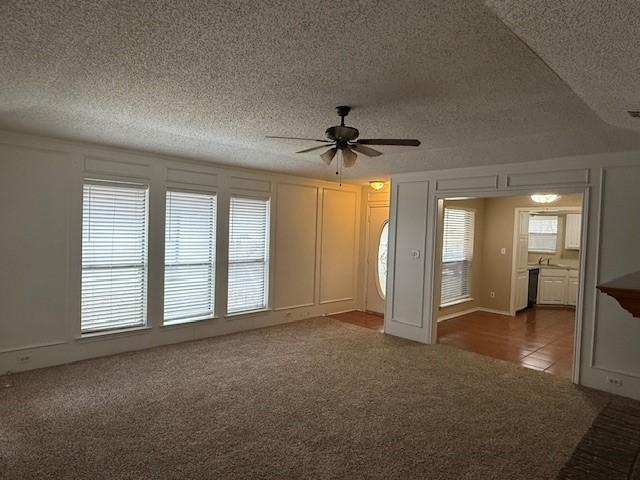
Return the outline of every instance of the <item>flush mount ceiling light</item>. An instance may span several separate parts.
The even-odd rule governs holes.
[[[369,184],[372,189],[377,191],[382,189],[384,187],[385,183],[384,181],[378,180],[373,180],[369,182]]]
[[[541,203],[545,204],[552,203],[556,201],[560,198],[560,195],[556,194],[532,194],[531,197],[532,201],[536,203]]]

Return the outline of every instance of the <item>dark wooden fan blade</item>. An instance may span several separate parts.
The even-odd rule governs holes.
[[[317,139],[310,138],[296,137],[274,136],[267,136],[264,138],[277,139],[281,139],[298,140],[317,141],[315,142],[331,143],[331,141],[329,140]]]
[[[343,148],[342,151],[343,165],[345,168],[349,168],[353,166],[354,166],[355,163],[357,158],[357,154],[348,148]]]
[[[336,149],[335,147],[328,150],[322,154],[320,156],[324,163],[328,165],[330,165],[337,152],[337,147]]]
[[[380,152],[367,146],[355,144],[354,145],[350,145],[350,148],[355,151],[362,154],[370,157],[374,157],[382,155],[382,152]]]
[[[304,153],[312,151],[319,149],[326,148],[329,146],[327,145],[319,145],[321,146],[317,146],[301,150],[302,151],[298,151],[295,153]]]
[[[418,140],[414,139],[359,139],[355,142],[359,144],[372,145],[386,145],[409,146],[418,146],[422,143]]]

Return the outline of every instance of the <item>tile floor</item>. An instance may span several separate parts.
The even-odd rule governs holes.
[[[572,369],[575,310],[571,308],[534,307],[522,311],[513,317],[484,312],[476,312],[440,322],[438,326],[438,342],[447,345],[519,364],[528,368],[540,370],[570,379]]]

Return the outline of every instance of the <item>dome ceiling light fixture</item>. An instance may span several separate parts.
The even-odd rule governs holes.
[[[530,198],[533,202],[538,203],[546,204],[553,203],[560,199],[560,195],[551,193],[546,193],[544,194],[541,193],[537,194],[532,194]]]
[[[373,181],[369,181],[369,184],[372,189],[376,191],[378,191],[384,188],[385,182],[381,180],[371,180]]]

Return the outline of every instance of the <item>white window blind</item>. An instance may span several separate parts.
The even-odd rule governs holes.
[[[255,310],[266,308],[267,302],[268,259],[269,237],[269,200],[232,196],[230,202],[229,241],[228,292],[227,313],[234,313]]]
[[[529,218],[528,235],[529,238],[528,251],[555,253],[557,248],[558,217],[550,215],[531,215]]]
[[[141,326],[146,324],[147,268],[147,186],[86,181],[83,188],[81,327],[82,333],[111,329]]]
[[[441,306],[470,298],[471,292],[471,264],[473,253],[474,221],[474,212],[470,210],[451,208],[445,208],[444,217],[442,263]]]
[[[164,324],[180,323],[213,316],[214,310],[216,217],[216,195],[173,191],[168,191],[166,195],[164,299]]]

